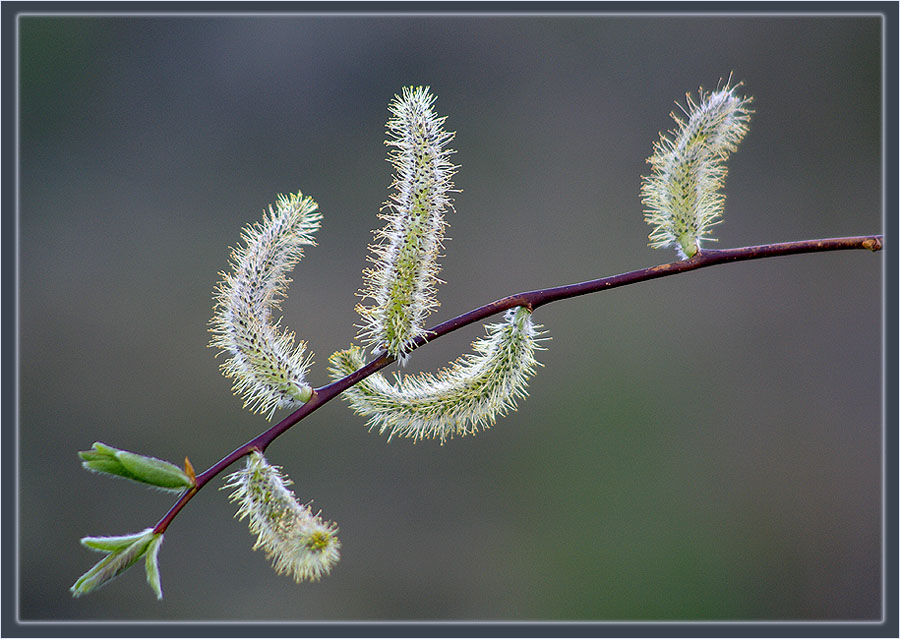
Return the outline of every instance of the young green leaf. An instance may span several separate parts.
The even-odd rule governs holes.
[[[117,545],[108,554],[77,580],[70,589],[75,598],[89,593],[101,587],[128,569],[143,557],[150,547],[155,545],[154,553],[158,551],[158,546],[162,538],[162,534],[154,534],[151,527],[140,533],[120,537],[98,538],[84,538],[81,543],[93,549],[99,549],[96,544],[97,540],[106,540],[111,545]],[[121,542],[127,539],[132,539],[129,543],[115,543],[109,540],[117,540]]]
[[[194,485],[194,481],[182,470],[173,464],[159,459],[114,448],[100,442],[95,442],[91,450],[78,452],[84,468],[91,471],[121,477],[169,491],[180,492]]]
[[[142,538],[147,534],[147,529],[138,533],[121,536],[85,537],[79,541],[86,547],[101,552],[113,552],[122,550],[126,548],[136,541]]]
[[[159,534],[154,536],[145,554],[145,567],[148,583],[154,591],[158,599],[163,599],[158,562],[158,555],[163,539],[163,535]]]

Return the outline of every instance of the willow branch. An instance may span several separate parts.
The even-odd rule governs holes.
[[[432,328],[413,342],[410,351],[449,333],[511,308],[524,306],[532,310],[553,302],[725,263],[760,259],[797,254],[859,249],[877,252],[883,248],[883,235],[871,235],[780,243],[720,250],[703,250],[688,259],[579,283],[519,293],[499,299],[448,320]],[[183,493],[172,507],[155,526],[154,532],[162,533],[185,505],[207,483],[236,461],[255,450],[264,451],[270,443],[317,409],[360,381],[394,362],[395,358],[387,354],[383,354],[356,371],[334,382],[313,390],[310,400],[279,423],[237,448],[205,471],[196,476],[195,486]]]

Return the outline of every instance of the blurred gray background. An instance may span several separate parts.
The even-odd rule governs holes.
[[[547,306],[535,315],[553,338],[521,409],[482,434],[446,443],[385,440],[336,400],[272,444],[267,455],[293,478],[296,492],[340,525],[344,559],[322,583],[300,585],[275,574],[215,480],[171,525],[160,555],[164,600],[156,602],[139,565],[99,592],[74,601],[67,588],[100,557],[78,545],[80,536],[128,534],[154,524],[174,500],[168,495],[84,472],[75,453],[98,441],[204,469],[270,424],[242,409],[207,345],[212,289],[241,230],[281,193],[302,190],[316,198],[325,216],[318,243],[295,271],[283,318],[317,353],[312,383],[326,383],[325,361],[354,338],[354,305],[378,208],[388,195],[390,172],[383,143],[388,101],[406,84],[430,85],[456,139],[456,212],[451,214],[437,322],[509,293],[599,277],[672,260],[675,252],[649,250],[638,189],[654,139],[671,126],[672,103],[733,73],[755,101],[750,133],[732,159],[719,247],[881,232],[881,23],[875,17],[281,17],[21,17],[20,401],[20,614],[24,620],[467,620],[876,619],[881,613],[881,255],[851,252],[792,257],[718,267]],[[416,353],[411,369],[434,369],[466,350],[483,329],[472,327]]]

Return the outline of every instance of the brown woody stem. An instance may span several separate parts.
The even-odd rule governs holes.
[[[637,270],[580,283],[519,293],[505,297],[438,324],[415,341],[413,350],[444,335],[513,307],[524,306],[532,310],[552,302],[725,263],[807,253],[857,249],[863,249],[875,252],[883,249],[883,235],[871,235],[780,243],[720,250],[702,250],[689,259]],[[162,533],[185,505],[203,486],[237,460],[255,450],[264,451],[269,444],[304,418],[351,386],[392,363],[394,358],[383,354],[356,371],[339,380],[314,390],[310,400],[282,421],[236,449],[196,477],[195,485],[184,493],[156,525],[153,532]]]

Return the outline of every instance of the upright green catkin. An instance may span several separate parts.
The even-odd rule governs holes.
[[[654,146],[654,153],[647,161],[652,167],[651,176],[644,177],[641,191],[646,223],[654,227],[648,239],[652,248],[674,247],[682,259],[690,258],[701,249],[701,241],[710,240],[711,227],[721,222],[725,196],[720,191],[727,173],[725,162],[747,132],[751,112],[747,107],[752,99],[738,96],[735,92],[740,84],[730,88],[727,83],[722,89],[707,94],[700,88],[697,103],[687,94],[686,121],[671,113],[677,125],[671,139],[662,134]]]
[[[455,134],[442,129],[446,118],[437,116],[432,107],[435,99],[427,87],[404,87],[401,96],[395,96],[389,108],[392,116],[386,124],[390,137],[385,143],[392,148],[389,158],[394,168],[393,193],[379,216],[387,224],[375,233],[375,242],[370,246],[372,267],[364,271],[364,288],[360,296],[371,303],[361,303],[356,307],[363,320],[360,330],[360,339],[377,349],[383,349],[402,363],[408,358],[407,350],[415,338],[424,333],[426,317],[439,305],[436,298],[437,275],[440,269],[437,259],[442,246],[445,225],[444,212],[452,206],[448,193],[454,189],[451,180],[456,168],[448,160],[453,151],[445,147]]]

